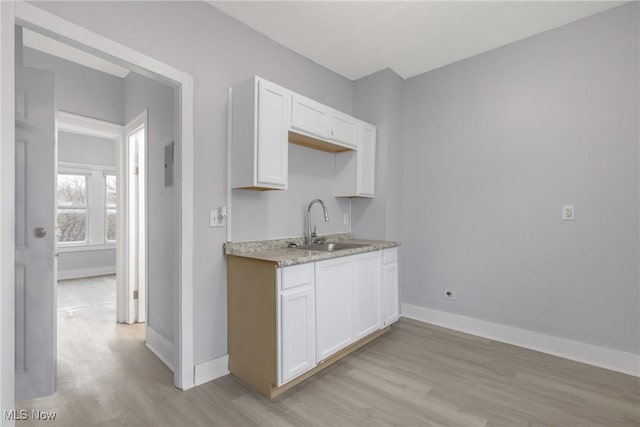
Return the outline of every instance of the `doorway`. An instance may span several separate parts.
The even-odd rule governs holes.
[[[137,267],[128,273],[128,277],[133,279],[130,285],[133,292],[131,300],[139,302],[135,307],[134,315],[125,321],[146,321],[148,316],[147,303],[147,294],[145,284],[147,280],[147,261],[145,254],[147,249],[146,240],[142,239],[130,247],[131,256],[138,260],[143,257],[142,267]],[[168,359],[174,369],[174,383],[181,388],[189,388],[192,384],[193,367],[191,356],[187,354],[191,368],[185,372],[180,365],[185,361],[183,357],[183,333],[185,329],[181,313],[174,316],[169,314],[169,323],[173,324],[176,319],[175,336],[170,336],[172,347],[164,353],[164,359]],[[148,137],[149,132],[146,124],[134,126],[131,122],[132,127],[124,140],[126,147],[120,152],[120,158],[124,157],[137,163],[135,170],[138,174],[142,172],[146,174],[146,161],[140,163],[140,159],[147,155],[147,148],[144,142]],[[127,179],[132,183],[128,187],[124,182],[120,188],[128,188],[134,193],[132,213],[132,218],[136,218],[135,222],[132,221],[132,229],[137,236],[144,236],[147,232],[146,221],[147,199],[144,195],[147,187],[145,179]],[[168,168],[166,160],[167,147],[171,146],[171,161],[173,161],[173,141],[184,142],[183,126],[177,124],[178,132],[167,137],[166,135],[162,137],[163,145],[160,151],[165,152],[164,168]],[[81,183],[84,179],[85,189],[90,177],[86,174],[79,174],[75,171],[67,171],[66,179],[82,187]],[[83,216],[82,211],[88,211],[95,207],[80,203],[72,206],[68,206],[66,214],[70,216]],[[182,209],[176,209],[175,223],[170,228],[180,231],[185,221],[181,219]],[[182,269],[176,268],[175,273],[178,280],[174,280],[174,276],[169,278],[171,283],[184,283],[185,273],[191,273]],[[108,225],[111,211],[119,209],[120,204],[114,205],[105,204],[103,215]],[[181,103],[178,111],[184,111],[182,87],[174,87],[173,91],[177,94],[176,100]],[[184,180],[176,179],[181,185],[176,194],[177,208],[182,204]],[[180,233],[170,239],[176,244],[184,240],[184,232]],[[115,179],[115,175],[105,173],[105,189],[109,188],[111,177]],[[183,249],[178,245],[175,250],[178,255],[177,260],[183,260]],[[178,296],[182,295],[183,285],[174,291]],[[182,173],[182,164],[175,168],[176,173]],[[179,151],[177,158],[181,160],[184,153]],[[171,297],[174,292],[170,290],[164,294]],[[176,110],[172,104],[169,109],[172,113]],[[169,179],[170,187],[175,180]],[[174,165],[170,164],[169,169],[174,170]],[[85,237],[91,233],[85,230]],[[192,299],[188,298],[186,302],[192,303]],[[117,215],[119,222],[122,215]],[[171,144],[163,144],[169,140]],[[168,193],[174,190],[164,190]],[[138,296],[137,301],[132,297]],[[55,322],[51,322],[55,327]]]
[[[194,386],[193,307],[193,241],[194,237],[193,210],[193,177],[194,146],[193,111],[194,89],[193,76],[180,70],[42,10],[26,2],[5,1],[0,3],[0,38],[3,48],[0,52],[0,95],[3,113],[0,117],[0,131],[2,135],[0,147],[0,173],[1,177],[0,198],[4,209],[0,213],[0,225],[3,237],[0,247],[0,294],[0,314],[2,318],[0,337],[3,355],[11,355],[0,360],[0,406],[4,411],[15,408],[15,390],[16,374],[13,356],[16,352],[16,327],[15,308],[17,272],[15,265],[15,228],[16,190],[14,186],[16,162],[20,153],[16,152],[15,139],[15,124],[19,120],[14,73],[15,60],[13,47],[15,38],[14,29],[15,24],[45,33],[56,40],[63,40],[72,46],[90,50],[97,56],[111,60],[149,76],[153,76],[175,86],[178,96],[176,147],[176,189],[179,195],[178,241],[179,281],[174,294],[177,310],[175,318],[174,357],[175,362],[173,378],[175,386],[182,389],[188,389]]]

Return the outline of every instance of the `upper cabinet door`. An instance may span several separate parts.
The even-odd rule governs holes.
[[[291,122],[291,130],[297,131],[314,136],[325,139],[329,137],[329,129],[330,109],[326,106],[310,99],[294,93],[292,97]]]
[[[376,149],[376,128],[363,122],[362,139],[357,152],[357,189],[358,195],[365,197],[374,197],[375,193],[375,171]]]
[[[258,80],[258,107],[257,142],[256,146],[257,152],[257,184],[276,186],[286,188],[288,171],[288,126],[290,115],[291,96],[289,91],[267,81]]]
[[[338,111],[334,110],[331,112],[330,131],[330,139],[335,141],[350,148],[357,149],[359,132],[359,121],[352,117]]]

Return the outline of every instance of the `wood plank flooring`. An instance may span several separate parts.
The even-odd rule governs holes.
[[[640,426],[640,383],[637,378],[505,344],[409,320],[401,320],[385,335],[272,401],[266,400],[230,375],[185,392],[175,389],[172,384],[172,374],[143,344],[143,325],[115,325],[115,302],[106,301],[109,278],[76,282],[77,287],[92,285],[99,292],[69,292],[65,301],[71,302],[59,310],[59,390],[54,396],[20,403],[19,408],[57,411],[56,421],[22,421],[17,425],[66,426],[255,426],[366,426],[391,425],[414,426]]]

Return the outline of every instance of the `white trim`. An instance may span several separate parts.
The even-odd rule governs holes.
[[[80,278],[100,276],[107,275],[112,275],[116,273],[116,269],[115,265],[111,266],[99,267],[82,269],[70,270],[58,270],[57,280],[63,280]]]
[[[197,386],[224,376],[229,374],[228,363],[228,354],[220,357],[201,363],[195,365],[195,370],[194,374],[195,384]]]
[[[58,110],[56,117],[58,127],[58,131],[83,135],[94,136],[109,139],[122,138],[123,130],[123,126],[119,124],[91,118]]]
[[[0,1],[0,202],[3,207],[0,211],[0,284],[0,415],[15,408],[15,336],[14,321],[15,299],[14,295],[15,223],[15,117],[15,76],[14,41],[15,37],[14,18],[14,3],[9,1]],[[16,423],[1,416],[0,426],[12,426]]]
[[[233,195],[231,186],[232,180],[232,168],[233,132],[232,134],[233,126],[233,117],[232,113],[233,109],[233,91],[232,87],[228,87],[228,94],[227,117],[227,162],[226,199],[227,207],[226,230],[226,238],[228,242],[232,242],[232,225],[233,217],[232,212],[233,208],[232,203],[232,195]]]
[[[173,344],[158,332],[147,324],[145,334],[146,347],[153,353],[173,372],[174,371],[173,364],[169,361],[173,360],[174,348]]]
[[[180,282],[177,290],[178,312],[176,316],[174,344],[176,365],[174,380],[176,387],[186,390],[194,386],[193,254],[194,250],[194,178],[193,174],[194,154],[194,83],[193,76],[144,54],[20,0],[0,2],[4,7],[2,17],[2,95],[3,109],[1,118],[3,137],[2,159],[9,167],[2,169],[2,183],[12,183],[14,178],[13,130],[5,128],[15,126],[14,122],[13,31],[15,23],[133,70],[141,74],[179,88],[180,110],[179,133],[176,138],[180,159],[180,174],[176,179],[181,201],[180,212]],[[13,235],[13,190],[9,188],[7,193],[2,193],[2,202],[8,223],[4,224],[7,236]],[[13,287],[13,255],[2,254],[3,288]],[[3,363],[2,385],[14,380],[13,364],[10,372]],[[2,339],[2,343],[14,343],[12,328]],[[3,294],[2,301],[13,301],[13,294],[7,288],[9,299]],[[13,244],[12,238],[3,239],[3,244]],[[15,7],[15,21],[12,11]]]
[[[89,68],[113,75],[120,78],[124,78],[129,74],[129,70],[98,57],[88,54],[82,50],[71,47],[65,44],[46,37],[36,32],[26,30],[23,34],[24,46],[64,59]]]
[[[640,355],[593,345],[523,329],[446,312],[404,303],[401,306],[402,317],[404,317],[498,341],[541,352],[567,359],[639,377],[640,371]]]
[[[65,245],[58,243],[58,252],[61,253],[86,252],[93,251],[99,251],[116,250],[116,244],[98,244],[94,245],[84,244],[73,244]]]

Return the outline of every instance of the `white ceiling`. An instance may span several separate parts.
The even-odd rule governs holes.
[[[360,78],[389,67],[405,79],[588,16],[625,3],[618,1],[438,1],[409,2],[405,1],[378,2],[373,1],[338,2],[320,1],[248,2],[244,1],[208,1],[215,7],[286,47],[352,80]]]
[[[30,48],[73,62],[100,71],[122,78],[127,76],[130,70],[112,63],[108,61],[63,43],[47,37],[39,33],[23,28],[23,45]]]

